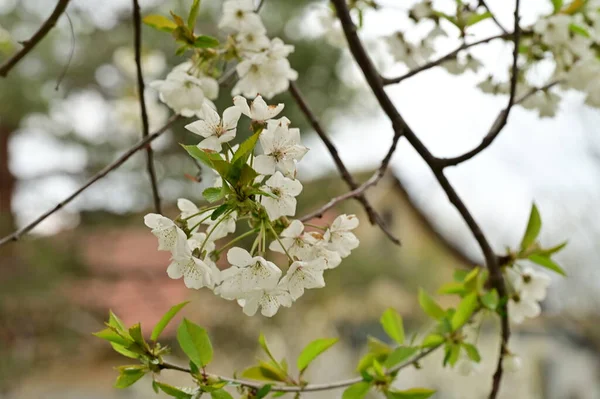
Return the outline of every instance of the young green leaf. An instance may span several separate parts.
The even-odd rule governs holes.
[[[151,340],[156,341],[159,337],[162,332],[168,324],[183,307],[187,305],[190,301],[185,301],[170,308],[155,326],[151,334]]]
[[[200,35],[195,38],[193,46],[196,48],[213,48],[219,46],[219,40],[211,36],[205,35]]]
[[[203,367],[211,362],[213,354],[213,348],[207,333],[206,330],[184,318],[177,331],[177,338],[180,345],[185,354],[197,365]]]
[[[278,364],[278,362],[273,355],[270,350],[267,343],[266,338],[262,332],[261,332],[259,336],[258,342],[261,347],[265,352],[270,359],[275,363]]]
[[[412,357],[416,353],[418,352],[418,348],[414,347],[398,347],[389,355],[384,363],[384,366],[389,369],[395,366]]]
[[[420,306],[424,310],[426,314],[435,319],[439,319],[443,318],[447,313],[436,303],[434,299],[430,297],[428,293],[421,288],[420,288],[418,297]]]
[[[584,37],[589,38],[590,36],[590,34],[587,29],[582,26],[575,24],[574,25],[573,23],[569,25],[569,30],[574,33]]]
[[[443,361],[443,365],[446,366],[446,364],[451,364],[449,365],[454,366],[458,360],[460,355],[460,351],[461,347],[460,344],[450,344],[452,345],[447,345],[445,348],[445,356]]]
[[[202,195],[209,203],[213,203],[217,201],[218,201],[224,197],[224,192],[222,188],[223,187],[209,187],[203,191]]]
[[[156,381],[155,380],[155,385],[159,388],[166,394],[177,399],[192,399],[192,394],[190,394],[180,389],[170,385]]]
[[[371,383],[363,381],[354,384],[350,386],[343,392],[342,399],[363,399],[367,394],[371,387]]]
[[[110,342],[111,345],[116,352],[126,357],[134,359],[137,359],[142,355],[130,350],[129,350],[123,346],[115,343],[114,342]]]
[[[424,338],[422,343],[421,346],[425,348],[438,346],[439,345],[445,342],[445,338],[441,335],[437,334],[430,334]]]
[[[477,293],[473,292],[462,299],[462,300],[457,307],[456,311],[452,317],[451,322],[453,332],[460,328],[469,320],[471,316],[478,306],[478,297]]]
[[[129,346],[133,342],[130,338],[118,333],[114,330],[110,328],[107,328],[103,330],[92,334],[97,337],[122,346],[125,347]]]
[[[222,215],[229,209],[230,209],[230,205],[226,203],[221,205],[214,210],[211,215],[211,220],[215,220],[219,218]]]
[[[539,249],[531,254],[544,256],[549,257],[554,254],[560,251],[566,246],[568,242],[566,241],[564,242],[559,244],[553,247],[545,249]]]
[[[190,28],[193,32],[196,21],[200,6],[200,0],[193,0],[192,7],[191,5],[190,11],[187,22],[189,30]]]
[[[248,159],[248,158],[252,153],[260,136],[262,130],[251,136],[242,143],[240,145],[233,157],[231,163],[236,163],[239,159],[244,164]]]
[[[170,11],[170,14],[173,19],[173,20],[178,27],[185,27],[185,22],[184,24],[183,18],[176,14],[172,11]]]
[[[134,365],[132,366],[123,366],[118,368],[120,374],[116,380],[115,387],[121,389],[126,388],[130,386],[140,379],[145,375],[146,371],[141,365]]]
[[[528,257],[529,260],[543,267],[553,271],[563,276],[566,276],[566,272],[557,264],[548,257],[543,256],[539,255],[532,255]]]
[[[458,295],[465,293],[466,289],[464,284],[460,282],[450,282],[443,284],[438,290],[438,294],[460,294]]]
[[[481,297],[481,301],[484,306],[489,309],[493,311],[497,309],[499,302],[499,296],[496,290],[497,289],[491,289],[493,290],[487,292],[483,295]]]
[[[245,378],[262,381],[286,381],[287,377],[282,371],[270,363],[260,362],[259,366],[254,366],[246,369],[242,372],[241,376]]]
[[[115,328],[116,329],[121,332],[123,332],[127,331],[127,329],[124,324],[112,311],[113,310],[109,310],[109,318],[108,325]]]
[[[554,14],[555,13],[559,13],[562,8],[563,4],[563,0],[551,0],[553,7]]]
[[[470,359],[475,362],[478,363],[481,361],[481,357],[478,350],[474,345],[468,343],[462,342],[462,346],[465,351]]]
[[[399,344],[403,344],[405,337],[402,319],[400,315],[392,308],[388,308],[383,314],[380,320],[382,326],[387,335]]]
[[[222,389],[217,390],[213,391],[210,394],[212,399],[233,399],[233,397],[226,391]]]
[[[256,393],[254,397],[256,399],[260,399],[266,397],[270,392],[272,388],[272,386],[271,384],[267,384],[263,386],[256,392]]]
[[[368,347],[370,352],[378,355],[380,354],[384,354],[386,355],[392,352],[392,347],[384,342],[374,337],[370,336],[368,336],[367,341]]]
[[[424,388],[412,388],[412,389],[400,391],[396,390],[391,390],[386,393],[387,399],[427,399],[431,397],[437,391]]]
[[[160,15],[149,15],[143,18],[143,23],[156,29],[162,31],[171,32],[178,27],[173,21],[164,16]]]
[[[221,157],[217,152],[206,151],[199,148],[195,145],[182,145],[182,146],[188,153],[191,156],[195,159],[201,162],[207,166],[213,169],[213,161],[222,161]]]
[[[484,20],[488,19],[492,17],[492,13],[488,11],[481,14],[473,14],[468,17],[466,22],[466,26],[472,26]]]
[[[297,367],[300,373],[302,374],[311,362],[317,357],[338,342],[338,338],[331,338],[329,339],[318,339],[313,341],[306,346],[302,351],[297,360]]]
[[[536,205],[533,203],[531,210],[528,223],[523,237],[520,246],[522,251],[527,250],[534,242],[538,236],[540,232],[542,224],[541,218],[538,210]]]

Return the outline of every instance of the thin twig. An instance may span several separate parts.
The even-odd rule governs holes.
[[[502,274],[496,256],[483,232],[467,208],[446,177],[438,158],[434,157],[411,129],[396,108],[384,89],[384,83],[382,79],[362,44],[350,15],[348,7],[345,0],[332,0],[346,37],[350,51],[361,70],[381,107],[391,121],[396,135],[404,135],[409,142],[430,168],[450,201],[459,212],[477,241],[485,258],[487,266],[490,272],[490,280],[500,296],[505,297],[506,291]],[[503,324],[502,333],[504,342],[506,342],[509,331],[507,327],[507,313],[502,318]],[[515,37],[519,37],[518,28]]]
[[[517,10],[515,16],[515,25],[513,35],[513,42],[514,46],[513,53],[513,59],[511,71],[510,90],[509,98],[507,106],[500,112],[486,135],[478,146],[464,154],[456,157],[440,159],[443,167],[454,166],[466,161],[472,158],[490,146],[500,133],[505,126],[512,108],[515,102],[519,71],[518,64],[519,46],[521,34]],[[517,9],[520,1],[517,0]]]
[[[496,370],[493,376],[492,387],[490,392],[489,399],[496,399],[498,395],[503,374],[503,360],[506,354],[509,353],[508,344],[510,337],[510,328],[508,310],[506,302],[503,302],[499,309],[501,320],[501,342]],[[520,26],[520,0],[516,0],[514,12],[514,27],[513,40],[514,44],[513,55],[513,59],[510,95],[503,122],[499,129],[501,130],[506,123],[509,113],[515,102],[516,88],[519,74],[518,63],[519,48],[521,31]],[[502,297],[506,296],[504,280],[500,270],[495,270],[490,272],[490,277],[491,283]]]
[[[336,147],[327,135],[313,111],[295,83],[291,80],[289,90],[298,105],[311,124],[312,127],[325,145],[328,151],[331,155],[338,170],[342,178],[347,184],[352,191],[350,192],[355,192],[359,186],[344,164],[340,157]],[[361,203],[369,218],[370,224],[377,224],[380,228],[394,244],[400,245],[400,240],[394,236],[378,213],[377,213],[364,194],[364,189],[356,194],[347,198],[355,198]],[[321,216],[325,210],[331,207],[327,207],[323,211],[314,213],[312,217]],[[341,201],[337,201],[334,205]]]
[[[563,81],[559,79],[548,83],[548,84],[538,87],[531,88],[529,91],[525,93],[520,97],[515,100],[514,104],[520,104],[539,91],[545,91],[549,89],[562,82]]]
[[[510,37],[510,34],[504,33],[489,37],[470,43],[463,43],[453,51],[435,60],[426,63],[421,66],[411,70],[403,75],[395,78],[383,78],[383,84],[387,85],[399,83],[424,71],[437,66],[448,60],[453,59],[462,51],[472,47],[487,43],[496,39],[504,39]]]
[[[59,0],[55,8],[52,13],[35,34],[28,40],[23,43],[23,48],[4,63],[0,68],[0,77],[6,77],[10,70],[26,55],[42,40],[55,25],[59,18],[65,10],[70,0]]]
[[[508,32],[499,21],[495,15],[491,10],[487,4],[488,3],[484,0],[479,0],[479,4],[487,10],[491,16],[491,18],[493,21],[503,33],[507,34]]]
[[[137,152],[142,149],[165,132],[172,124],[181,117],[178,115],[173,115],[162,128],[144,138],[128,150],[116,160],[105,167],[99,172],[92,177],[83,185],[65,199],[30,223],[22,228],[5,237],[0,240],[0,246],[11,241],[18,241],[23,235],[27,233],[44,220],[51,215],[61,209],[94,183],[102,178],[112,171],[116,169]]]
[[[351,378],[353,379],[342,380],[330,383],[318,384],[310,384],[303,386],[289,386],[277,384],[272,385],[270,391],[273,392],[310,392],[323,391],[347,387],[363,381],[363,377]],[[396,373],[401,370],[417,363],[440,347],[436,346],[423,351],[412,359],[395,367],[386,370],[386,375],[390,375]],[[206,373],[207,377],[216,379],[233,384],[254,389],[259,389],[263,387],[264,383],[250,381],[237,379]],[[191,369],[167,363],[164,363],[158,366],[162,369],[167,369],[179,371],[192,374]]]
[[[65,15],[69,24],[71,39],[69,55],[67,61],[62,70],[61,73],[57,79],[55,87],[55,91],[59,90],[60,85],[65,77],[71,64],[74,54],[76,45],[74,27],[71,19],[68,13],[64,12]]]
[[[138,92],[142,125],[142,138],[149,136],[149,124],[147,111],[144,93],[145,89],[145,85],[143,76],[141,56],[142,37],[141,30],[141,15],[138,0],[133,0],[133,15],[134,37],[135,56],[137,79]],[[154,164],[153,160],[154,156],[150,143],[146,148],[147,162],[147,170],[150,178],[155,209],[158,214],[162,214],[161,209],[161,203]]]

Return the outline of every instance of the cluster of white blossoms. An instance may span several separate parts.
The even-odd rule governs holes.
[[[200,119],[187,125],[187,129],[203,138],[196,147],[221,177],[208,191],[221,195],[223,202],[219,205],[210,205],[200,208],[188,199],[179,199],[178,206],[181,213],[175,221],[158,214],[146,214],[145,222],[159,241],[158,250],[171,251],[171,263],[166,272],[173,279],[182,278],[188,288],[199,289],[205,287],[225,299],[237,300],[246,315],[254,315],[260,307],[263,316],[273,316],[281,306],[289,307],[308,289],[325,287],[324,272],[339,265],[359,243],[352,231],[360,224],[355,215],[340,215],[327,227],[310,226],[317,230],[307,231],[301,221],[288,219],[296,214],[296,198],[302,190],[302,185],[296,178],[296,166],[308,150],[300,141],[300,130],[291,127],[288,118],[273,119],[283,110],[283,104],[268,105],[260,95],[249,104],[245,98],[235,97],[233,106],[226,109],[221,116],[207,104],[203,105]],[[242,114],[249,117],[257,140],[244,142],[236,150],[229,143],[236,138],[238,122]],[[216,241],[236,233],[238,221],[246,220],[251,230],[243,232],[218,248]],[[284,276],[280,267],[265,257],[269,249],[279,260],[284,254],[287,271]],[[231,245],[251,235],[256,236],[250,250]],[[217,266],[220,254],[229,247],[227,254],[228,268],[221,270]],[[258,141],[262,151],[257,156],[247,144],[254,146]],[[230,170],[238,167],[240,177],[231,177]],[[243,151],[248,151],[248,159],[243,158]]]
[[[518,269],[516,265],[506,269],[505,274],[508,283],[512,290],[508,303],[508,310],[511,320],[518,324],[522,323],[526,318],[535,318],[539,316],[541,312],[540,302],[546,297],[548,287],[551,281],[550,277],[546,274],[535,270],[531,268]]]

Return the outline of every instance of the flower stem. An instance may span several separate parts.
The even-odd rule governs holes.
[[[294,261],[294,260],[285,247],[277,234],[274,229],[271,223],[269,222],[267,222],[268,226],[276,239],[281,246],[287,256],[292,264]]]
[[[204,207],[205,208],[200,208],[198,212],[191,215],[185,218],[179,220],[186,221],[203,213],[210,210],[215,209],[221,205],[219,203],[219,205]]]
[[[208,232],[206,237],[200,248],[200,252],[201,254],[210,236],[215,230],[221,222],[222,223],[233,211],[233,209],[230,209],[213,225],[212,229]]]
[[[258,232],[259,228],[256,228],[244,233],[237,237],[233,239],[221,247],[219,250],[215,251],[216,255],[220,255],[223,251],[223,250],[227,248],[236,242],[237,242],[253,234]]]

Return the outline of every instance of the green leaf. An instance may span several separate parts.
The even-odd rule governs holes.
[[[446,364],[451,364],[449,365],[454,366],[458,360],[460,355],[460,351],[461,347],[460,344],[454,344],[450,345],[445,346],[445,356],[443,361],[443,365],[446,366]]]
[[[246,162],[249,156],[253,151],[260,136],[262,129],[251,136],[242,143],[237,150],[234,155],[232,159],[231,163],[234,163],[240,160],[244,163]]]
[[[385,373],[383,367],[381,363],[375,359],[373,362],[372,367],[374,372],[377,377],[385,377]]]
[[[338,342],[338,338],[326,338],[315,340],[308,344],[302,351],[297,360],[297,367],[300,373],[303,373],[304,371],[313,360],[321,354],[330,348],[336,343]]]
[[[256,399],[260,399],[266,397],[269,393],[271,391],[272,385],[268,384],[267,384],[263,386],[256,392],[256,393],[254,397]]]
[[[209,203],[213,203],[217,201],[218,201],[224,197],[224,193],[222,187],[209,187],[203,191],[202,195]]]
[[[156,29],[162,31],[171,32],[177,28],[176,23],[164,16],[160,15],[149,15],[143,18],[143,23]]]
[[[219,40],[211,36],[205,35],[200,35],[195,38],[193,45],[196,48],[213,48],[219,46]]]
[[[342,396],[342,399],[363,399],[371,388],[371,383],[363,381],[354,384],[345,389]]]
[[[118,368],[120,373],[115,383],[115,387],[121,389],[126,388],[130,386],[140,379],[145,375],[146,371],[141,365],[134,365],[132,366],[123,366]]]
[[[403,344],[405,337],[402,319],[400,315],[392,308],[388,308],[383,314],[380,320],[382,326],[387,335],[399,344]]]
[[[169,323],[181,309],[189,303],[189,301],[185,301],[170,308],[163,316],[160,320],[155,326],[151,334],[151,340],[156,341],[159,337],[162,332],[166,327]]]
[[[214,210],[211,215],[211,220],[216,220],[222,215],[229,209],[230,209],[230,205],[226,203],[221,205]]]
[[[271,352],[269,348],[267,343],[266,338],[262,332],[261,332],[259,336],[258,342],[261,347],[268,356],[274,363],[278,364],[278,362]]]
[[[542,224],[541,218],[538,210],[536,205],[533,203],[531,210],[529,220],[526,229],[520,245],[522,251],[527,250],[534,242],[538,236],[540,232]]]
[[[183,391],[180,389],[170,385],[156,381],[155,380],[155,385],[168,395],[174,397],[178,399],[191,399],[192,395],[188,393]]]
[[[457,282],[464,282],[465,278],[469,275],[470,271],[471,270],[458,269],[460,270],[455,270],[453,274],[453,279]]]
[[[566,276],[566,272],[560,266],[550,259],[550,258],[539,255],[532,255],[528,257],[529,260],[543,267],[553,271],[563,276]]]
[[[533,254],[548,257],[560,251],[566,246],[568,242],[566,241],[562,243],[550,248],[544,249],[540,249],[536,250]]]
[[[384,342],[374,337],[370,336],[369,335],[367,339],[368,343],[368,347],[370,352],[377,355],[384,354],[386,355],[392,352],[392,347]]]
[[[440,319],[444,317],[446,313],[435,301],[428,293],[421,288],[419,288],[419,295],[418,297],[420,306],[424,310],[426,314],[435,319]]]
[[[170,11],[170,15],[172,16],[173,20],[178,27],[185,27],[185,25],[183,19],[183,18],[176,14],[172,11]]]
[[[265,381],[285,381],[287,378],[281,375],[281,371],[272,365],[264,362],[262,362],[260,366],[255,366],[245,369],[241,374],[242,377],[254,380]]]
[[[143,337],[140,323],[137,323],[129,329],[129,334],[132,338],[139,346],[143,348],[147,347],[147,345]]]
[[[492,13],[488,11],[481,14],[473,14],[468,17],[466,22],[466,26],[472,26],[484,20],[488,19],[492,17]]]
[[[116,352],[126,357],[134,359],[138,359],[140,356],[140,354],[134,352],[129,350],[123,346],[115,343],[114,342],[110,342],[111,345]]]
[[[122,346],[125,347],[129,346],[133,341],[126,337],[117,333],[117,332],[110,328],[107,328],[103,330],[92,334],[97,337]]]
[[[452,317],[451,322],[452,327],[454,331],[460,328],[469,320],[471,316],[478,306],[478,295],[474,292],[464,297],[457,307],[456,311]]]
[[[233,399],[233,397],[226,391],[222,389],[217,390],[213,391],[210,394],[212,399]]]
[[[181,145],[188,153],[191,156],[202,163],[211,168],[214,168],[213,163],[215,161],[224,161],[218,153],[210,151],[206,151],[197,147],[196,145]]]
[[[127,331],[127,329],[124,324],[112,311],[113,310],[109,310],[109,320],[108,325],[111,326],[120,331],[123,332]]]
[[[462,342],[462,346],[463,348],[466,352],[469,358],[473,361],[478,363],[481,361],[481,357],[478,350],[474,345],[467,343]]]
[[[563,0],[551,0],[553,7],[553,9],[554,13],[558,13],[562,8],[563,4]]]
[[[177,331],[177,339],[182,349],[192,362],[193,361],[196,365],[203,367],[211,362],[213,354],[213,349],[206,330],[184,318]]]
[[[425,337],[421,345],[423,347],[434,347],[439,345],[445,342],[445,338],[442,336],[438,334],[429,334],[429,335]]]
[[[431,397],[437,391],[424,388],[412,388],[412,389],[400,391],[396,390],[391,390],[386,393],[386,397],[389,399],[426,399]]]
[[[574,33],[582,36],[588,38],[591,36],[586,28],[576,24],[571,23],[569,26],[569,30]]]
[[[395,366],[412,357],[416,353],[417,353],[419,349],[415,347],[398,347],[389,355],[384,363],[384,366],[389,369]]]
[[[237,181],[238,186],[243,186],[248,184],[254,181],[254,180],[258,175],[258,174],[253,168],[246,164],[243,164],[239,178],[238,183]],[[273,194],[263,193],[260,195],[264,195],[277,198]]]
[[[190,9],[190,13],[189,14],[187,24],[188,22],[188,28],[193,31],[196,21],[200,6],[200,0],[194,0]]]
[[[491,289],[493,290],[487,292],[482,296],[481,297],[481,301],[484,306],[489,309],[494,311],[497,309],[499,302],[499,296],[496,290],[497,289]]]
[[[450,282],[443,284],[438,290],[438,294],[462,294],[466,291],[464,284],[460,282]]]

